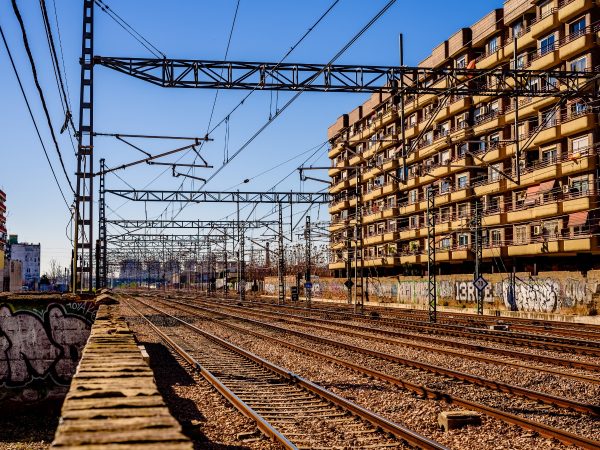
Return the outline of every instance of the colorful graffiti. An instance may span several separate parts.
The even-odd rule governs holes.
[[[90,302],[64,304],[60,303],[30,305],[26,302],[16,304],[12,303],[0,304],[0,399],[12,397],[21,401],[38,400],[52,395],[53,387],[61,387],[68,386],[75,371],[83,349],[87,341],[97,308]]]
[[[495,275],[495,281],[488,280],[489,284],[484,290],[484,302],[488,304],[496,303],[514,311],[547,312],[556,312],[562,309],[591,304],[592,295],[600,289],[600,282],[592,279],[564,277],[530,277],[518,278],[514,289],[510,284],[508,275]],[[424,279],[412,280],[388,278],[384,279],[367,279],[369,301],[395,302],[412,305],[426,306],[428,296],[428,282]],[[443,279],[436,282],[438,301],[454,301],[465,304],[475,304],[477,297],[477,292],[470,277],[466,276],[462,279]],[[315,297],[345,299],[348,291],[344,284],[345,279],[322,278],[313,281],[313,293]],[[273,296],[277,291],[277,279],[267,279],[264,283],[264,292]]]

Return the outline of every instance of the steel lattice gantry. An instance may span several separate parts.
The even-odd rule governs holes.
[[[144,219],[136,220],[131,220],[119,219],[117,220],[107,220],[107,224],[111,224],[126,229],[142,229],[146,228],[163,229],[171,228],[182,229],[215,229],[236,228],[240,226],[239,221],[217,220],[213,221],[207,220],[148,220]],[[252,220],[247,220],[243,222],[243,227],[248,228],[259,228],[265,226],[274,226],[279,223],[276,221],[268,221],[262,220],[258,221]]]
[[[325,204],[330,202],[330,193],[290,192],[221,192],[199,191],[176,191],[142,190],[123,190],[111,189],[106,191],[107,194],[112,194],[132,201],[155,202],[178,202],[201,203],[267,203],[274,204],[285,203],[308,204]]]
[[[77,163],[77,190],[75,198],[75,236],[73,260],[73,280],[72,287],[74,291],[91,291],[93,268],[93,140],[94,127],[93,116],[93,69],[97,64],[162,87],[181,88],[280,90],[297,91],[367,93],[382,91],[401,94],[402,98],[412,94],[459,95],[484,95],[510,97],[569,97],[597,98],[599,71],[535,71],[516,68],[507,68],[486,70],[463,68],[425,68],[389,66],[339,65],[217,61],[182,59],[160,59],[93,56],[94,31],[93,22],[94,0],[83,0],[83,20],[80,97]],[[226,193],[120,190],[107,192],[132,200],[190,202],[315,203],[328,203],[329,194],[256,193]],[[433,79],[446,82],[430,83]],[[532,83],[541,79],[542,83]]]
[[[95,56],[94,63],[162,87],[221,89],[243,89],[370,93],[375,92],[397,92],[402,80],[404,94],[439,94],[538,97],[570,97],[593,96],[592,92],[583,95],[578,88],[591,79],[596,78],[599,72],[547,71],[538,71],[523,69],[510,69],[426,68],[416,67],[308,64],[172,59],[131,58]],[[534,88],[531,80],[545,79],[544,88]],[[446,81],[432,84],[431,79]]]

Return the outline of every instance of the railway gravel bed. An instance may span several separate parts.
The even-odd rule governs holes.
[[[294,441],[301,442],[300,448],[335,448],[339,449],[352,448],[381,448],[402,449],[409,448],[403,442],[378,430],[368,423],[303,389],[296,386],[295,382],[290,382],[237,354],[219,344],[184,326],[173,318],[159,314],[147,308],[145,314],[149,312],[148,318],[164,331],[190,354],[228,386],[253,408],[259,408],[257,411],[276,426],[284,435]],[[185,315],[181,319],[192,322],[194,317]],[[286,397],[291,397],[288,401],[281,403]]]
[[[309,317],[324,318],[337,321],[344,325],[363,326],[368,326],[374,332],[380,332],[384,334],[387,332],[395,332],[400,331],[404,334],[412,336],[417,342],[421,337],[434,338],[443,346],[443,342],[449,342],[472,344],[476,343],[482,347],[490,347],[500,349],[509,349],[515,351],[536,355],[549,356],[555,358],[566,358],[574,361],[587,362],[595,364],[600,364],[600,357],[589,355],[576,354],[538,348],[529,348],[525,349],[521,346],[513,344],[496,342],[488,340],[482,342],[474,341],[472,337],[451,336],[439,336],[434,333],[430,333],[415,331],[405,324],[399,325],[391,325],[379,320],[370,320],[367,316],[363,319],[349,318],[336,318],[332,311],[324,311],[317,309],[308,310],[306,309],[295,309],[287,314],[293,314],[299,317]],[[256,303],[245,303],[249,310],[262,310],[276,312],[285,312],[290,310],[285,306],[280,306],[255,302]],[[226,301],[225,306],[232,306],[237,303]],[[196,298],[191,301],[201,301],[204,299]],[[189,298],[184,301],[190,301]]]
[[[321,360],[271,345],[267,343],[227,329],[225,325],[196,316],[195,321],[197,326],[239,345],[333,390],[391,419],[405,424],[416,431],[452,448],[503,449],[566,448],[556,441],[540,437],[533,433],[484,416],[482,426],[442,433],[437,426],[437,414],[443,410],[453,410],[453,407],[441,402],[422,399],[401,389],[329,363],[325,363]],[[298,343],[309,348],[333,354],[330,350],[303,340],[294,341],[293,336],[286,336],[286,341]],[[352,360],[360,365],[364,362],[354,354],[350,355],[341,353],[337,356]],[[183,315],[189,319],[190,315],[174,309],[168,310],[176,315]],[[161,303],[160,308],[169,308]],[[264,328],[259,331],[264,333]]]
[[[170,351],[143,319],[142,319],[125,304],[121,304],[121,310],[138,341],[145,346],[150,356],[150,363],[155,375],[156,383],[171,413],[180,423],[184,432],[193,442],[196,449],[233,450],[276,450],[283,449],[280,445],[260,436],[249,439],[238,439],[237,436],[253,436],[256,429],[255,424],[235,409],[202,377],[190,370],[184,370],[185,364],[176,353]]]

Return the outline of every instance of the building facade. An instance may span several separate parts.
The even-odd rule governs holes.
[[[441,273],[468,273],[474,270],[474,220],[476,206],[481,214],[482,261],[486,271],[573,269],[584,270],[594,266],[594,255],[600,253],[598,242],[598,151],[599,147],[598,104],[577,99],[560,102],[558,98],[524,97],[516,99],[485,96],[437,96],[433,94],[406,96],[402,115],[398,96],[374,94],[368,101],[338,119],[328,130],[332,203],[329,207],[332,261],[329,267],[338,277],[354,266],[354,248],[362,246],[362,266],[373,275],[422,274],[427,266],[427,192],[432,189],[434,196],[436,266]],[[599,70],[600,2],[596,0],[507,0],[502,9],[494,10],[469,28],[463,28],[435,48],[419,67],[492,69],[513,66],[534,70]],[[551,74],[529,79],[531,89],[548,88],[553,81]],[[399,157],[402,146],[400,128],[403,114],[406,148],[412,149],[403,167]],[[503,174],[515,179],[519,165],[520,184],[510,181]],[[447,83],[446,79],[430,79],[425,84]],[[516,140],[521,148],[519,161],[516,157]]]
[[[41,244],[17,243],[12,243],[10,246],[10,257],[11,261],[20,261],[22,265],[22,283],[30,288],[35,288],[40,279],[41,249]]]

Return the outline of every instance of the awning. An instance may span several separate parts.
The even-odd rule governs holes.
[[[532,197],[538,194],[539,189],[541,185],[535,185],[527,188],[526,195],[528,197]]]
[[[566,226],[570,227],[579,226],[585,225],[588,219],[588,211],[584,211],[580,212],[572,213],[569,216],[568,225]]]
[[[542,183],[539,185],[538,194],[542,194],[546,193],[550,191],[554,188],[556,181],[557,180],[551,180]]]

